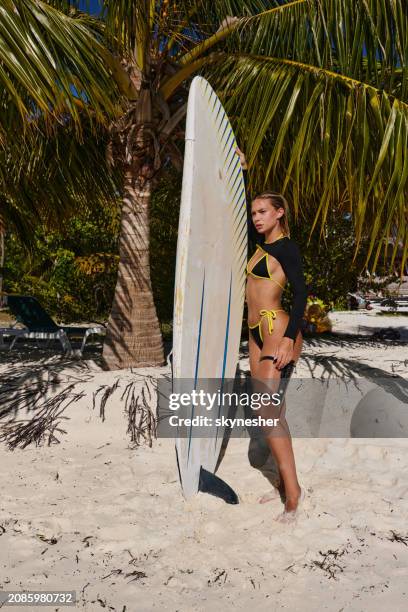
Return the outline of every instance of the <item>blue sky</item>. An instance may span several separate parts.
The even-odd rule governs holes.
[[[83,10],[87,10],[88,4],[89,6],[89,12],[94,15],[99,13],[102,0],[80,0],[80,8]]]

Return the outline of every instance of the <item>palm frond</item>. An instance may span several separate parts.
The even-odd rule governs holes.
[[[35,138],[20,142],[12,145],[7,149],[0,150],[0,198],[2,211],[7,227],[13,226],[24,243],[29,247],[35,225],[40,224],[50,228],[61,227],[67,218],[81,208],[91,210],[103,206],[115,206],[120,193],[120,176],[109,168],[106,159],[107,134],[104,132],[96,133],[84,117],[82,121],[85,139],[81,144],[74,136],[74,127],[69,124],[59,128],[52,139],[38,129]]]
[[[34,125],[38,117],[43,117],[48,128],[58,122],[63,122],[65,116],[70,116],[80,131],[80,113],[86,113],[93,122],[107,122],[107,114],[114,115],[117,90],[101,54],[103,47],[93,30],[94,20],[90,16],[79,13],[72,16],[63,13],[44,2],[25,0],[5,0],[0,11],[0,86],[2,92],[0,96],[0,135],[9,133],[18,121],[23,123],[26,129]],[[10,120],[15,123],[10,127]]]
[[[111,44],[130,55],[137,69],[144,73],[149,67],[147,61],[149,57],[149,48],[154,29],[155,3],[153,0],[118,0],[114,2],[108,0],[104,0],[103,5],[103,15],[106,26],[106,33]]]
[[[290,60],[242,55],[233,56],[225,54],[221,62],[212,64],[204,72],[221,95],[236,128],[239,141],[247,154],[251,166],[251,187],[264,188],[266,184],[286,193],[293,205],[295,217],[299,217],[305,202],[313,203],[316,215],[311,231],[319,224],[322,235],[329,208],[336,207],[344,212],[352,211],[356,235],[356,253],[359,247],[363,234],[368,228],[372,238],[366,261],[373,255],[375,264],[385,244],[394,235],[399,222],[407,212],[408,183],[407,178],[408,150],[405,143],[408,137],[408,104],[373,86],[336,72]],[[403,242],[407,242],[407,232],[405,228]]]
[[[403,2],[392,0],[327,0],[323,3],[316,0],[300,0],[296,2],[287,2],[278,9],[266,11],[248,19],[244,25],[238,28],[236,35],[229,38],[229,48],[236,50],[239,43],[241,51],[252,54],[291,60],[328,69],[395,94],[402,99],[406,100],[408,81],[407,55],[408,51],[408,12],[402,8]]]

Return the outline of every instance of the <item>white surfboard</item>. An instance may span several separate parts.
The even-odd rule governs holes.
[[[244,180],[239,158],[235,150],[237,145],[231,125],[218,97],[204,78],[195,76],[190,87],[187,110],[183,180],[178,233],[173,324],[173,379],[231,379],[235,377],[238,359],[245,291],[245,268],[247,257],[247,219]],[[225,429],[216,426],[206,438],[194,438],[192,427],[176,436],[176,451],[183,494],[187,498],[198,492],[200,467],[214,473]],[[187,412],[192,416],[207,414],[192,404]]]

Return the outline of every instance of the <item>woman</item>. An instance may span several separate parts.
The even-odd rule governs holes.
[[[300,355],[303,341],[300,327],[307,300],[307,291],[303,275],[301,258],[298,246],[290,237],[288,222],[288,204],[283,196],[273,192],[264,192],[253,198],[251,206],[251,221],[258,234],[262,234],[264,238],[262,245],[257,244],[255,252],[248,261],[247,272],[246,298],[248,309],[249,343],[249,354],[251,378],[263,381],[272,379],[275,389],[282,377],[289,378]],[[283,402],[279,413],[280,423],[274,435],[268,434],[263,438],[251,441],[267,447],[267,454],[272,453],[278,466],[280,481],[280,491],[285,500],[285,510],[277,519],[283,522],[289,522],[295,518],[299,503],[304,499],[304,492],[298,482],[291,439],[284,416],[285,407]],[[294,295],[290,316],[281,307],[281,296],[288,279]],[[243,170],[247,169],[245,155],[237,148]]]

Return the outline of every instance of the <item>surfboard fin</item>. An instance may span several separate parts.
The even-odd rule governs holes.
[[[229,485],[217,476],[201,467],[200,470],[199,487],[199,491],[213,495],[222,499],[227,503],[232,504],[238,504],[239,500],[237,495]]]

